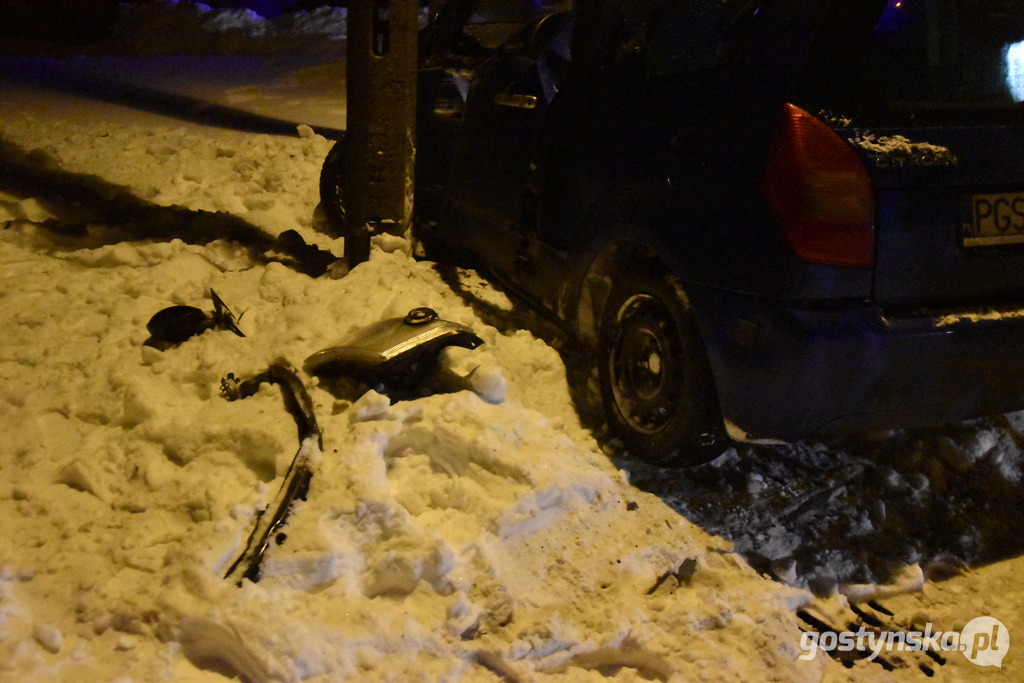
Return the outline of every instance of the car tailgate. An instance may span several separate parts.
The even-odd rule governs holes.
[[[876,242],[874,298],[882,304],[977,304],[1024,296],[1024,123],[999,123],[911,129],[886,129],[847,131],[848,138],[860,152],[871,175],[876,193]]]
[[[858,0],[833,0],[828,6],[807,59],[802,108],[817,113],[859,151],[872,178],[876,202],[874,296],[882,304],[934,304],[971,305],[1024,296],[1024,0],[977,3],[934,0],[862,2]]]

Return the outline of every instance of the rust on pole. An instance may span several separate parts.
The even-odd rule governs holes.
[[[410,225],[412,216],[416,93],[418,0],[351,0],[349,4],[347,59],[347,124],[345,158],[345,186],[347,235],[345,241],[345,256],[350,268],[368,259],[372,234],[385,231],[403,235]]]

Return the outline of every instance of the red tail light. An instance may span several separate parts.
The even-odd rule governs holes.
[[[840,266],[867,267],[872,264],[874,252],[874,195],[871,181],[862,163],[850,146],[822,121],[794,105],[786,104],[772,142],[772,148],[762,186],[763,193],[781,232],[799,257],[805,261]]]

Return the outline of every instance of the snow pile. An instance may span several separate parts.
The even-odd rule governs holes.
[[[448,287],[430,264],[382,250],[341,280],[308,277],[236,243],[110,239],[133,226],[87,225],[76,233],[74,210],[101,216],[103,211],[69,201],[76,181],[114,202],[127,193],[153,207],[171,207],[185,234],[190,222],[229,212],[269,235],[290,228],[312,235],[316,177],[330,143],[303,128],[297,138],[276,138],[205,129],[9,117],[0,126],[0,136],[54,180],[54,190],[28,195],[3,186],[4,228],[0,233],[0,311],[7,323],[0,335],[0,428],[5,438],[0,468],[0,532],[13,541],[0,546],[0,668],[10,680],[218,680],[218,672],[251,680],[493,680],[495,673],[514,681],[546,676],[601,680],[608,671],[649,678],[760,679],[766,666],[780,679],[819,678],[828,660],[799,661],[796,609],[810,596],[760,577],[719,540],[693,526],[654,496],[635,490],[602,453],[573,411],[563,365],[555,350],[526,332],[499,333]],[[396,402],[374,392],[354,396],[304,374],[325,439],[306,501],[297,504],[265,557],[261,582],[236,585],[222,576],[243,547],[257,512],[273,498],[298,447],[296,428],[274,386],[236,403],[218,396],[224,375],[252,376],[280,357],[299,367],[307,356],[348,333],[418,306],[431,306],[445,318],[471,326],[486,342],[479,350],[448,350],[443,363],[475,389]],[[234,310],[247,337],[212,330],[164,353],[142,345],[150,316],[172,303],[210,309],[211,288]],[[500,309],[509,303],[472,273],[461,273],[465,289]]]
[[[347,9],[322,6],[306,12],[285,13],[273,19],[266,19],[252,10],[242,9],[218,9],[186,0],[155,0],[150,2],[122,4],[111,37],[96,49],[135,54],[221,54],[289,52],[316,53],[335,53],[343,50],[347,27]]]
[[[218,212],[239,216],[271,236],[292,228],[312,242],[320,239],[314,229],[313,207],[318,203],[317,180],[321,163],[332,143],[301,125],[296,138],[246,135],[241,133],[183,126],[139,127],[107,120],[82,122],[60,119],[43,122],[24,116],[10,125],[0,127],[0,137],[56,170],[54,178],[64,173],[92,175],[98,173],[113,188],[126,188],[134,196],[156,206],[180,206],[192,210]],[[63,220],[74,219],[55,207],[57,202],[30,198],[17,201],[0,199],[0,220],[25,218],[38,223],[47,218]]]
[[[881,168],[915,166],[952,166],[958,163],[957,156],[946,147],[925,142],[913,141],[901,135],[879,136],[873,133],[860,132],[855,137],[849,138],[849,142],[864,152],[875,165]]]
[[[943,327],[961,324],[966,322],[975,323],[1024,317],[1024,309],[1017,307],[1003,308],[986,307],[978,309],[942,314],[936,319],[935,327]]]
[[[326,56],[339,56],[343,55],[347,33],[347,9],[338,7],[318,7],[305,11],[284,12],[269,20],[252,10],[244,9],[216,8],[188,0],[151,0],[147,2],[121,4],[110,36],[98,44],[82,47],[81,51],[88,54],[122,54],[145,55],[170,54],[266,54],[281,53],[322,54]],[[421,25],[427,21],[428,9],[420,8]]]

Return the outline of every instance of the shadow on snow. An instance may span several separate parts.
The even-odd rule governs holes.
[[[124,188],[94,176],[66,171],[51,157],[40,150],[29,151],[0,137],[0,190],[24,198],[34,198],[54,217],[38,224],[50,233],[56,248],[78,249],[125,241],[146,240],[166,241],[178,239],[191,244],[205,245],[216,240],[232,241],[249,249],[257,260],[278,261],[298,271],[314,277],[323,274],[338,257],[305,243],[296,231],[286,231],[280,235],[273,235],[239,217],[227,213],[188,209],[180,206],[162,206],[145,201]]]

